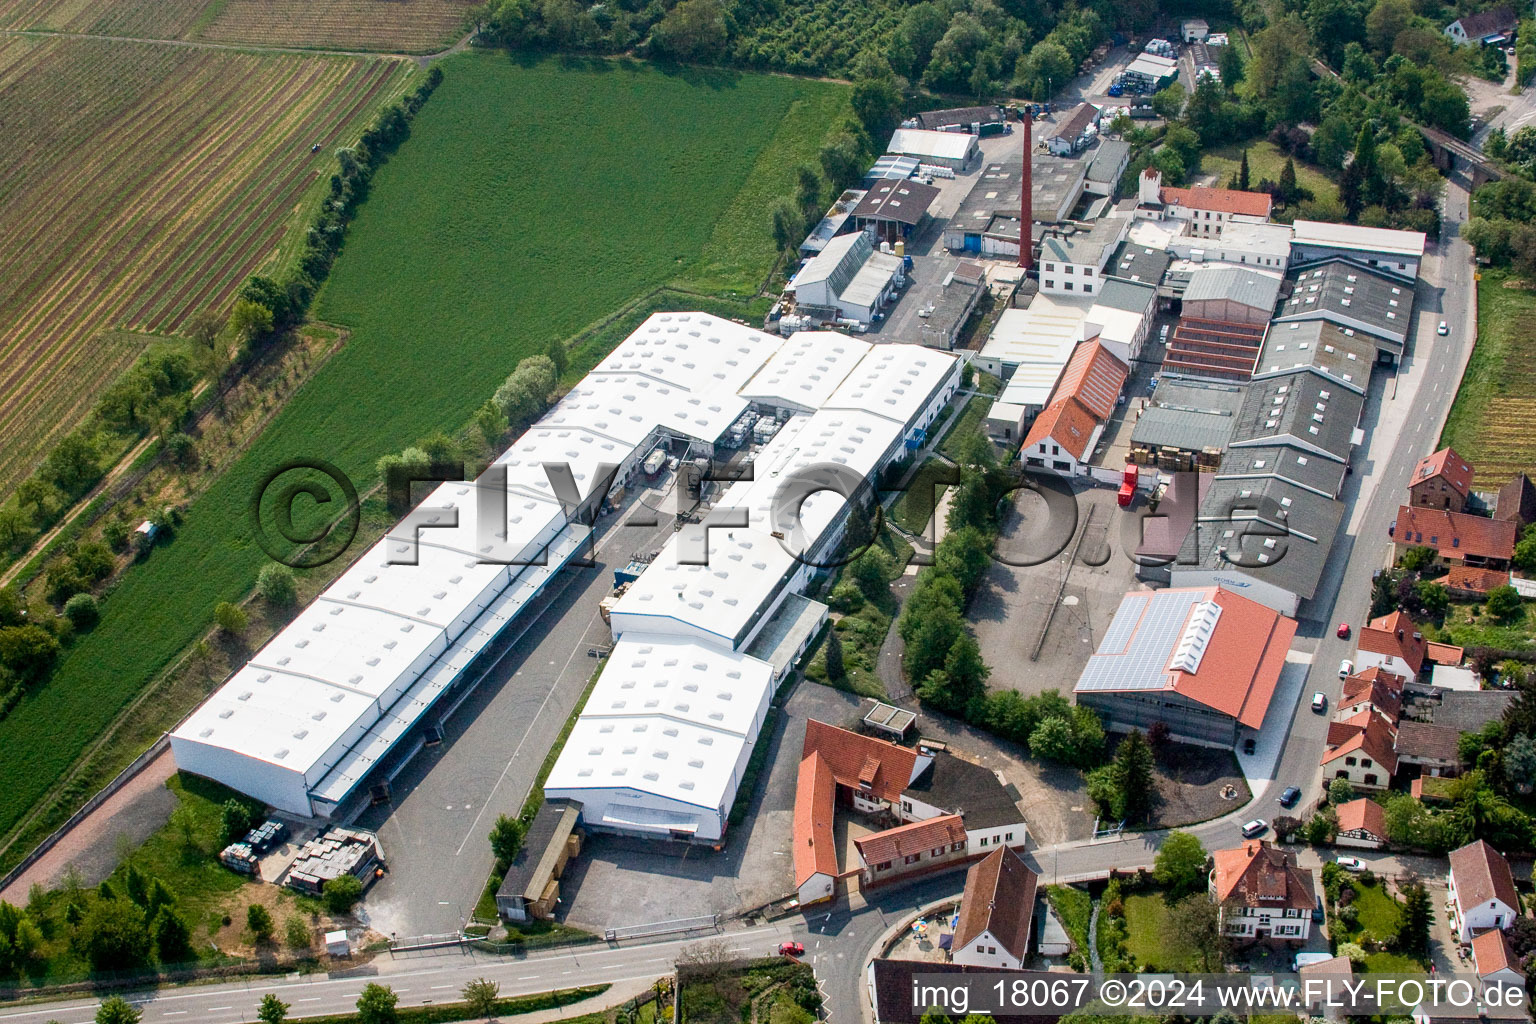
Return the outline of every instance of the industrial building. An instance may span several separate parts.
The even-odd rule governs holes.
[[[916,158],[921,164],[946,168],[962,173],[978,159],[980,152],[976,135],[960,132],[899,128],[893,133],[886,150],[888,154]]]
[[[1023,156],[1021,150],[985,167],[945,227],[942,244],[950,250],[1003,258],[1019,256],[1020,221],[1023,185]],[[1084,159],[1059,157],[1036,150],[1032,155],[1030,176],[1032,216],[1036,224],[1064,222],[1083,195],[1088,165]]]
[[[1113,253],[1125,239],[1131,223],[1128,217],[1106,216],[1086,225],[1069,224],[1047,231],[1039,241],[1040,292],[1066,296],[1095,294],[1100,286],[1107,266]]]
[[[919,339],[923,345],[949,351],[955,346],[966,323],[976,308],[987,287],[986,270],[981,264],[963,259],[942,279],[939,298],[933,300],[925,310],[919,312]]]
[[[1119,139],[1102,139],[1090,155],[1086,174],[1085,191],[1096,195],[1111,196],[1115,194],[1120,180],[1129,163],[1131,147],[1129,143]]]
[[[1178,74],[1178,60],[1149,53],[1141,53],[1122,71],[1122,79],[1128,91],[1135,93],[1151,94],[1155,93],[1171,82],[1175,80]]]
[[[941,131],[958,127],[969,130],[974,126],[1006,122],[1003,109],[995,104],[978,106],[927,111],[916,114],[902,126],[930,131]]]
[[[1166,472],[1197,470],[1215,472],[1235,429],[1237,414],[1243,404],[1245,389],[1238,384],[1168,375],[1159,378],[1158,386],[1136,417],[1131,437],[1131,459],[1138,464],[1153,465]]]
[[[1044,143],[1047,150],[1056,156],[1075,156],[1088,147],[1098,136],[1099,108],[1090,103],[1084,102],[1079,104],[1049,131],[1045,134]]]
[[[1034,420],[1020,450],[1024,464],[1032,469],[1074,475],[1088,458],[1116,406],[1129,373],[1127,365],[1109,349],[1094,339],[1078,346],[1064,369],[1047,406]]]
[[[1411,282],[1416,279],[1426,244],[1425,233],[1317,221],[1298,220],[1293,223],[1292,263],[1305,263],[1336,257],[1343,257],[1398,276]]]
[[[1221,262],[1243,266],[1253,266],[1283,274],[1289,265],[1291,245],[1291,226],[1282,224],[1236,222],[1227,222],[1219,235],[1210,236],[1189,232],[1173,233],[1162,246],[1178,258],[1212,263]],[[1138,226],[1152,227],[1160,222],[1139,221]],[[1132,238],[1136,238],[1137,232],[1133,227]],[[1191,226],[1195,223],[1189,220],[1184,226]]]
[[[904,281],[902,258],[876,250],[869,233],[859,232],[834,237],[820,253],[800,268],[785,290],[795,299],[795,315],[816,321],[849,320],[863,325],[873,322],[877,313],[893,299]]]
[[[1009,386],[999,400],[1042,409],[1078,341],[1082,340],[1086,312],[1079,308],[1045,302],[1038,296],[1028,309],[1007,309],[1000,315],[989,338],[974,360],[976,368],[1002,378]]]
[[[819,221],[799,247],[799,254],[804,259],[810,259],[820,253],[831,240],[844,232],[854,209],[867,194],[864,189],[849,189],[844,191],[825,216]]]
[[[1414,300],[1414,284],[1396,277],[1393,272],[1373,269],[1354,260],[1340,257],[1327,257],[1315,262],[1297,263],[1287,276],[1280,305],[1275,318],[1276,324],[1322,320],[1371,338],[1376,345],[1376,360],[1386,365],[1394,365],[1400,357],[1407,339]]]
[[[878,241],[893,243],[907,239],[925,219],[932,202],[939,196],[939,190],[932,186],[909,180],[905,181],[883,181],[871,186],[852,212],[855,230],[870,231]]]
[[[1146,729],[1160,721],[1176,739],[1201,745],[1227,747],[1236,745],[1240,729],[1257,730],[1262,726],[1298,623],[1253,600],[1218,586],[1128,592],[1074,688],[1077,703],[1096,709],[1112,727]]]
[[[593,511],[613,488],[627,485],[640,464],[658,445],[713,447],[747,411],[750,401],[737,393],[782,344],[778,338],[702,313],[661,313],[649,318],[474,482],[442,484],[407,520],[367,551],[173,732],[170,743],[178,768],[214,779],[291,814],[343,820],[406,760],[395,754],[419,738],[478,681],[477,658],[496,638],[520,633],[537,613],[541,593],[587,540]],[[575,495],[557,492],[545,465],[567,466]]]

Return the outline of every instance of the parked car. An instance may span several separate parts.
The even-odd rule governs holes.
[[[1320,691],[1314,693],[1311,703],[1312,710],[1316,713],[1324,713],[1327,709],[1328,700],[1325,694]]]
[[[805,948],[802,943],[794,941],[781,943],[778,948],[779,954],[783,956],[793,956],[798,957],[803,956],[805,952]]]
[[[1312,914],[1312,919],[1314,923],[1322,923],[1325,919],[1325,913],[1322,898],[1318,895]]]
[[[1396,521],[1394,519],[1389,525],[1388,533],[1389,537],[1395,536]]]
[[[1438,325],[1437,332],[1441,337],[1449,334],[1448,322],[1441,320]]]
[[[1281,806],[1285,808],[1290,808],[1296,805],[1299,800],[1301,795],[1301,791],[1298,787],[1292,786],[1284,790],[1278,800]]]
[[[1362,860],[1356,857],[1346,856],[1338,856],[1335,862],[1342,868],[1351,872],[1358,872],[1364,870],[1366,866]]]
[[[1344,678],[1352,674],[1354,669],[1353,662],[1349,659],[1345,659],[1341,661],[1338,672],[1339,678]]]
[[[1256,740],[1252,737],[1248,737],[1243,742],[1243,752],[1246,754],[1251,755],[1255,753],[1256,747]]]
[[[1264,833],[1268,827],[1268,823],[1263,819],[1253,819],[1242,826],[1241,833],[1245,838],[1254,838]]]
[[[1347,622],[1340,622],[1337,627],[1336,632],[1336,636],[1341,639],[1348,639],[1351,634],[1351,628]]]

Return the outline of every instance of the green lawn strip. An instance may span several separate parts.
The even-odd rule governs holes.
[[[1481,604],[1473,602],[1455,602],[1449,607],[1442,626],[1429,626],[1425,633],[1439,641],[1466,647],[1482,646],[1508,650],[1529,649],[1536,634],[1536,605],[1522,604],[1519,617],[1509,621],[1498,621],[1484,612]]]
[[[246,453],[189,508],[176,537],[120,580],[95,630],[75,643],[48,684],[24,699],[0,725],[0,827],[9,830],[143,687],[203,632],[216,602],[244,598],[267,557],[253,538],[249,505],[265,473],[297,459],[324,458],[367,490],[377,457],[464,422],[518,361],[662,283],[706,243],[730,196],[721,183],[742,183],[778,126],[758,111],[785,108],[807,85],[795,79],[689,70],[666,73],[636,64],[509,61],[505,54],[469,53],[445,60],[446,81],[413,125],[413,137],[379,173],[316,310],[317,318],[352,327],[353,340],[304,384]]]
[[[915,472],[908,487],[897,497],[888,510],[888,515],[899,526],[916,536],[924,536],[933,513],[941,502],[946,489],[945,485],[936,482],[946,474],[956,472],[953,468],[937,456],[930,456]]]
[[[1171,970],[1179,968],[1183,965],[1169,963],[1166,948],[1167,925],[1169,914],[1168,904],[1162,893],[1129,895],[1124,899],[1127,930],[1126,951],[1133,956],[1137,965],[1156,970]]]
[[[1216,175],[1216,185],[1223,188],[1238,170],[1244,149],[1248,154],[1250,173],[1250,188],[1256,189],[1261,180],[1279,181],[1287,156],[1270,141],[1262,140],[1243,144],[1236,144],[1212,149],[1201,154],[1201,172]],[[1337,198],[1338,186],[1321,167],[1297,160],[1295,166],[1298,185],[1313,193],[1316,199]]]
[[[1052,908],[1077,949],[1086,957],[1089,946],[1089,930],[1092,914],[1092,899],[1087,892],[1067,886],[1054,885],[1046,888],[1046,896]]]
[[[828,82],[804,82],[802,94],[791,102],[772,141],[761,151],[747,179],[719,219],[696,264],[689,271],[684,280],[692,287],[715,292],[753,295],[758,291],[777,258],[769,221],[770,210],[777,199],[794,193],[794,170],[799,163],[817,164],[817,153],[827,134],[852,114],[847,86]],[[777,112],[765,109],[759,115],[772,119]],[[826,206],[837,197],[823,196]]]
[[[1388,952],[1368,953],[1365,960],[1365,969],[1368,973],[1420,975],[1424,970],[1424,965],[1410,956]]]
[[[566,1006],[601,995],[611,987],[608,983],[532,995],[500,998],[496,1006],[495,1017],[508,1017]],[[436,1024],[447,1022],[485,1019],[471,1009],[467,1003],[445,1003],[431,1006],[398,1006],[393,1019],[399,1024]],[[362,1017],[355,1012],[290,1018],[308,1024],[360,1024]],[[570,1018],[569,1024],[597,1024],[606,1018],[601,1012]]]
[[[805,675],[814,681],[866,697],[883,698],[887,695],[877,670],[880,651],[898,607],[894,598],[887,593],[882,600],[865,602],[858,610],[841,616],[833,625],[843,645],[845,674],[842,680],[829,679],[826,667],[826,638],[830,630],[825,630],[811,648],[812,654],[805,667]],[[874,542],[892,558],[894,578],[899,575],[912,557],[913,548],[891,529],[882,529]],[[828,580],[827,592],[839,580]]]
[[[1512,277],[1507,271],[1483,269],[1478,287],[1478,336],[1441,436],[1440,445],[1452,447],[1478,469],[1479,477],[1501,482],[1517,472],[1536,468],[1536,433],[1530,430],[1531,413],[1536,410],[1536,351],[1528,341],[1536,332],[1536,291],[1506,286]]]
[[[956,457],[957,446],[959,439],[969,432],[981,432],[986,417],[993,403],[993,399],[974,394],[967,403],[959,419],[943,438],[938,447],[938,451],[952,459]]]

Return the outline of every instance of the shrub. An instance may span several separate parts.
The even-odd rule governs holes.
[[[270,911],[262,904],[249,904],[247,914],[247,926],[257,944],[265,944],[271,941],[274,928],[274,921]]]
[[[243,633],[248,625],[248,619],[244,610],[239,605],[226,601],[217,603],[214,612],[214,618],[217,625],[223,632],[232,636],[237,636]]]
[[[325,883],[322,893],[325,906],[328,912],[335,914],[344,914],[350,912],[363,895],[363,885],[359,879],[351,875],[343,875]]]
[[[841,614],[850,614],[859,610],[865,603],[864,594],[852,580],[842,580],[831,591],[826,602],[829,608]]]
[[[64,614],[76,630],[83,631],[91,629],[99,620],[99,607],[96,597],[87,593],[80,593],[73,596],[65,603]]]
[[[286,565],[274,563],[264,566],[260,571],[257,582],[257,591],[264,600],[275,607],[289,607],[297,600],[295,576],[292,569]]]

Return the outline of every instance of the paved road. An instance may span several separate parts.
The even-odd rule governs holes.
[[[1321,593],[1339,596],[1321,603],[1314,617],[1304,622],[1302,649],[1312,654],[1312,666],[1302,694],[1319,688],[1336,699],[1339,685],[1334,668],[1352,649],[1334,637],[1330,624],[1338,617],[1358,624],[1368,606],[1370,573],[1386,562],[1390,541],[1386,533],[1415,460],[1433,450],[1473,342],[1475,319],[1470,253],[1454,230],[1466,215],[1467,193],[1454,183],[1447,191],[1445,241],[1429,262],[1417,291],[1418,325],[1413,344],[1395,378],[1377,380],[1366,415],[1371,430],[1344,492],[1351,508]],[[803,941],[823,988],[834,1024],[855,1024],[865,1016],[864,967],[878,939],[910,910],[959,891],[961,875],[953,873],[875,895],[872,899],[757,928],[734,927],[724,934],[738,953],[769,951],[789,937]],[[412,959],[383,958],[376,966],[377,980],[391,985],[411,1003],[451,999],[467,980],[483,975],[500,982],[507,994],[547,990],[600,980],[619,981],[663,974],[689,939],[595,947],[516,958],[492,958],[455,952]],[[134,997],[145,1006],[145,1022],[185,1019],[212,1024],[248,1020],[262,992],[274,991],[305,1015],[347,1009],[366,979],[316,977],[169,989]],[[1118,868],[1150,866],[1164,833],[1145,833],[1110,842],[1065,844],[1031,851],[1030,858],[1045,878],[1064,882]],[[1317,794],[1326,722],[1298,698],[1275,777]],[[75,1000],[0,1012],[0,1022],[86,1024],[95,1001]],[[1235,841],[1237,822],[1253,816],[1272,817],[1273,802],[1260,795],[1258,803],[1191,829],[1210,849]],[[1391,874],[1430,866],[1361,850],[1358,855]],[[1434,326],[1443,318],[1454,327],[1448,337],[1437,337]]]

